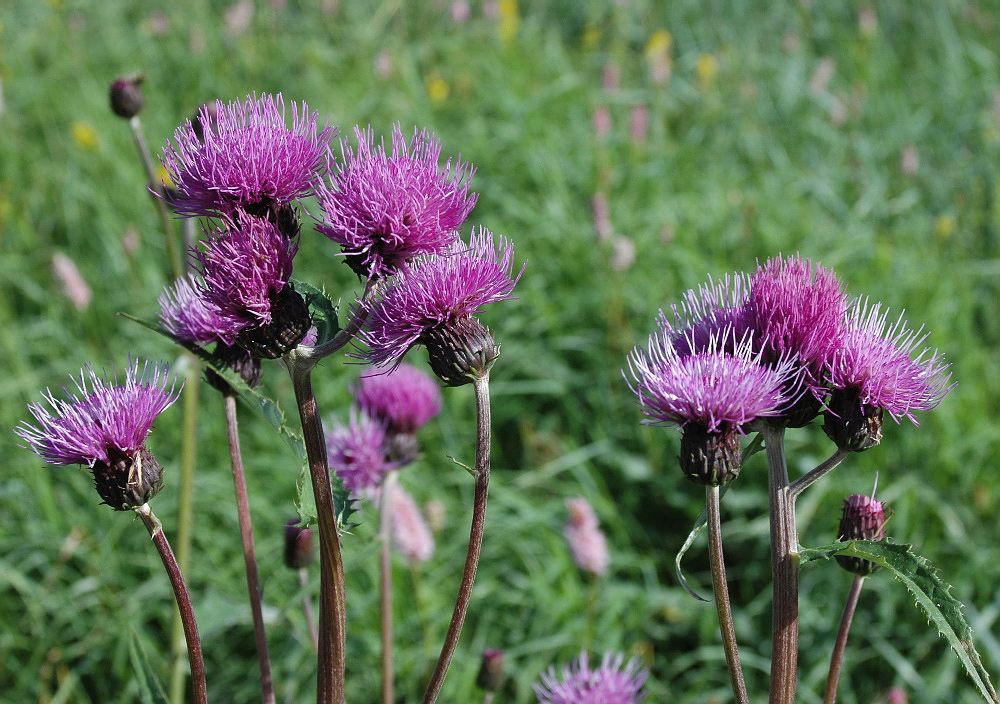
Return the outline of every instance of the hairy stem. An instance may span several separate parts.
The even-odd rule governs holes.
[[[147,503],[134,510],[147,528],[159,553],[173,590],[183,626],[191,672],[193,700],[197,704],[207,704],[207,687],[201,643],[193,608],[188,590],[179,566],[159,521]]]
[[[835,700],[839,677],[848,636],[865,577],[857,574],[853,581],[843,612],[834,648],[832,653],[830,667],[824,695],[823,704],[834,704]]]
[[[190,557],[193,522],[194,480],[196,457],[200,386],[200,365],[197,358],[188,352],[184,352],[185,361],[188,366],[184,387],[182,391],[182,406],[181,463],[178,482],[177,536],[177,560],[181,571],[187,571]],[[184,700],[186,673],[184,665],[185,653],[183,624],[178,613],[174,615],[171,632],[171,654],[173,662],[170,685],[170,701],[174,704],[182,704]]]
[[[380,612],[382,697],[382,704],[394,704],[393,632],[393,608],[391,550],[391,530],[390,495],[394,488],[397,473],[393,471],[388,473],[382,485],[379,504],[380,524],[379,530],[380,536]]]
[[[262,695],[264,704],[274,704],[275,696],[261,604],[261,591],[256,558],[249,501],[240,445],[235,394],[227,393],[223,395],[232,470],[241,538],[245,564],[246,577],[261,679]]]
[[[769,470],[770,529],[772,580],[772,638],[770,704],[795,704],[798,646],[798,603],[799,565],[794,500],[790,488],[783,444],[785,430],[766,424],[763,431]]]
[[[486,515],[490,471],[491,419],[489,393],[489,373],[474,382],[477,413],[477,436],[476,459],[474,472],[475,480],[474,506],[466,561],[450,625],[435,668],[424,695],[423,704],[432,704],[437,700],[459,639],[471,596],[481,551]]]
[[[718,486],[706,486],[706,506],[710,561],[714,591],[722,638],[735,699],[740,704],[748,704],[749,700],[744,679],[736,638],[726,575],[721,532],[720,495]]]
[[[345,661],[346,651],[346,608],[344,567],[342,557],[325,440],[311,381],[311,365],[296,366],[289,365],[305,443],[318,518],[321,585],[320,589],[319,644],[317,675],[317,704],[344,704]]]

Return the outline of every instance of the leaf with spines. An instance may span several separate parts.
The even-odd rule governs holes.
[[[915,553],[910,545],[881,541],[856,540],[800,550],[799,555],[802,564],[839,555],[861,558],[883,567],[907,588],[918,606],[946,640],[985,699],[992,704],[1000,704],[998,697],[980,657],[973,644],[973,632],[963,613],[964,607],[951,593],[951,586],[944,582],[927,559]]]
[[[341,329],[338,316],[339,305],[333,302],[326,293],[324,289],[319,289],[305,282],[293,280],[292,284],[297,292],[304,296],[308,306],[313,324],[317,329],[317,339],[315,344],[319,345],[332,339]]]

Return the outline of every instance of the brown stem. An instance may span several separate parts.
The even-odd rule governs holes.
[[[317,680],[317,704],[344,704],[345,661],[346,651],[346,608],[344,567],[342,557],[325,440],[311,381],[311,365],[296,366],[293,359],[289,365],[305,443],[318,518],[321,585],[320,589],[319,646]]]
[[[835,700],[839,677],[848,636],[853,618],[865,577],[857,574],[853,581],[843,612],[831,660],[829,672],[824,695],[823,704],[834,704]]]
[[[394,488],[396,471],[388,473],[382,485],[379,504],[380,520],[380,605],[381,609],[380,626],[382,651],[381,656],[382,704],[393,704],[394,700],[393,637],[391,544],[391,528],[390,495]]]
[[[264,704],[274,704],[275,697],[261,602],[261,593],[252,528],[250,507],[241,453],[235,395],[227,393],[223,395],[230,453],[239,524],[245,563],[246,578],[251,609],[261,680],[263,700]]]
[[[158,551],[172,587],[184,629],[191,671],[193,697],[196,704],[207,704],[207,687],[201,643],[193,608],[187,587],[172,550],[159,522],[147,503],[134,510],[149,532]]]
[[[490,411],[488,373],[474,382],[477,413],[477,444],[476,453],[474,506],[466,561],[450,625],[440,655],[423,699],[423,704],[432,704],[436,701],[458,642],[471,596],[481,551],[486,515],[490,469],[491,417]]]
[[[838,448],[829,458],[812,470],[790,484],[790,489],[793,499],[798,497],[803,491],[835,468],[848,456],[849,452]]]
[[[303,612],[314,651],[318,653],[318,635],[312,600],[308,593],[305,593],[303,597]],[[300,589],[307,590],[309,583],[308,570],[304,567],[298,570]]]
[[[706,486],[706,507],[710,560],[714,591],[722,638],[733,691],[738,704],[748,704],[749,701],[737,645],[724,561],[721,527],[720,496],[718,486]]]
[[[769,470],[770,529],[772,580],[772,638],[770,704],[795,704],[798,644],[798,600],[799,560],[797,552],[797,536],[794,505],[795,501],[790,489],[783,445],[784,429],[766,424],[763,431]]]

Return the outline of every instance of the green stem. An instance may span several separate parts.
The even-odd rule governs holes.
[[[129,124],[135,145],[143,165],[150,188],[157,193],[153,197],[165,236],[166,246],[174,278],[180,278],[184,272],[184,265],[175,240],[172,219],[164,197],[164,189],[155,170],[144,136],[140,118],[136,115],[129,119]]]
[[[763,430],[769,470],[770,531],[772,579],[772,638],[770,704],[795,704],[798,646],[798,608],[799,564],[795,515],[795,499],[790,490],[783,443],[785,430],[766,423]]]
[[[831,660],[829,672],[824,695],[823,704],[834,704],[842,662],[851,625],[865,577],[857,574],[853,581],[843,612]]]
[[[177,560],[181,571],[187,571],[190,558],[193,523],[193,499],[195,464],[196,459],[200,382],[200,366],[196,357],[188,352],[184,352],[187,373],[182,395],[183,406],[181,444],[181,462],[178,485],[177,536]],[[170,688],[170,701],[174,704],[183,704],[186,675],[184,664],[184,630],[179,615],[175,614],[172,625],[171,638],[171,652],[173,664]]]
[[[424,695],[423,704],[432,704],[437,700],[458,642],[471,597],[481,551],[485,523],[490,473],[491,421],[489,393],[489,373],[474,382],[477,413],[477,445],[476,450],[474,506],[466,561],[450,625],[435,668]]]
[[[380,626],[382,651],[381,656],[382,704],[393,704],[394,700],[393,635],[393,615],[391,547],[391,527],[392,517],[390,507],[390,496],[394,488],[397,472],[393,471],[388,473],[382,485],[379,504],[380,522]]]
[[[309,585],[308,570],[304,567],[298,570],[300,588],[305,592],[303,596],[303,612],[314,651],[318,653],[318,635],[311,596],[306,591]]]
[[[223,394],[229,446],[241,539],[244,557],[246,577],[261,679],[262,697],[263,704],[274,704],[275,696],[261,601],[261,591],[256,558],[249,501],[240,445],[236,404],[236,397],[231,393]]]
[[[848,456],[849,452],[838,448],[829,458],[812,470],[790,484],[790,491],[793,499],[798,497],[803,491],[835,468]]]
[[[193,698],[196,704],[207,704],[207,685],[201,643],[191,599],[180,568],[159,521],[147,503],[134,510],[147,528],[159,553],[173,590],[179,613],[183,626],[191,672]]]
[[[738,704],[748,704],[748,697],[736,639],[725,568],[721,529],[720,495],[718,486],[706,486],[706,506],[710,561],[713,580],[713,586],[721,633],[733,691]]]

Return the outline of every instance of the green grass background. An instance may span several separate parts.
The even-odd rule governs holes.
[[[511,237],[528,266],[515,300],[484,314],[504,348],[494,372],[495,473],[484,554],[471,612],[441,701],[474,702],[479,653],[488,646],[505,649],[510,679],[498,702],[533,702],[530,685],[547,665],[570,660],[583,647],[634,653],[651,666],[650,701],[726,702],[730,696],[713,607],[683,595],[672,573],[673,556],[701,507],[701,493],[676,470],[677,431],[645,427],[620,373],[626,352],[650,333],[657,310],[709,276],[752,269],[758,259],[797,252],[836,269],[854,295],[872,296],[931,331],[927,343],[946,352],[959,385],[918,427],[888,423],[882,447],[852,458],[799,502],[803,545],[832,541],[843,496],[873,488],[895,509],[889,533],[931,557],[966,605],[988,670],[1000,672],[998,565],[1000,343],[997,166],[1000,155],[1000,5],[995,2],[795,2],[501,2],[498,19],[474,1],[468,22],[454,23],[447,2],[255,2],[245,28],[234,26],[235,6],[179,0],[172,3],[7,0],[0,7],[0,429],[0,697],[6,702],[134,702],[141,691],[128,654],[132,633],[165,680],[172,598],[142,525],[100,506],[85,471],[43,468],[10,431],[44,386],[58,387],[85,363],[122,368],[131,354],[175,360],[176,351],[116,311],[152,318],[167,269],[162,239],[125,124],[107,110],[107,83],[135,69],[146,73],[144,125],[155,150],[202,101],[278,91],[313,108],[347,132],[356,123],[387,133],[393,121],[433,129],[449,153],[474,162],[480,200],[470,220]],[[433,560],[412,571],[396,563],[399,701],[415,701],[444,634],[464,553],[472,481],[448,457],[471,462],[474,434],[470,389],[447,390],[445,411],[425,430],[423,459],[402,478],[419,500],[442,499],[448,516]],[[200,413],[194,561],[188,575],[204,638],[211,695],[216,702],[250,702],[259,696],[220,401],[206,389]],[[882,573],[867,581],[849,647],[840,702],[874,702],[893,684],[907,688],[912,702],[978,702],[974,688],[899,585]],[[279,700],[300,703],[313,698],[314,670],[295,578],[281,563],[281,525],[293,511],[295,460],[259,418],[243,414],[244,441]],[[749,685],[757,700],[766,693],[770,622],[765,469],[760,455],[751,461],[723,505],[732,594]],[[349,702],[377,701],[378,661],[375,544],[369,510],[345,543],[349,594]],[[828,562],[803,571],[800,701],[819,702],[832,640],[850,577]],[[613,551],[611,573],[593,583],[576,572],[561,537],[565,499],[578,494],[594,503]],[[358,288],[328,240],[305,227],[296,276],[347,298]],[[167,485],[154,504],[169,533],[175,523],[179,406],[162,417],[150,443],[167,470]],[[323,408],[343,414],[357,369],[336,359],[321,368],[315,381]],[[75,311],[51,273],[56,250],[73,257],[95,293],[87,311]],[[806,472],[833,449],[814,426],[789,434],[790,470]],[[606,193],[614,232],[636,249],[630,267],[615,266],[612,243],[597,241],[591,197]],[[660,29],[670,33],[671,76],[654,82],[645,48]],[[710,589],[703,542],[687,561],[692,581]],[[641,143],[629,138],[630,113],[636,105],[648,109],[649,132]],[[269,390],[289,403],[288,381],[275,366],[265,376]],[[608,109],[612,130],[602,138],[592,127],[597,108]],[[121,241],[128,230],[140,237],[140,250],[127,255]],[[825,58],[835,67],[825,86],[814,75]],[[907,149],[918,154],[918,169],[901,167]],[[608,65],[620,75],[616,87],[601,82]]]

